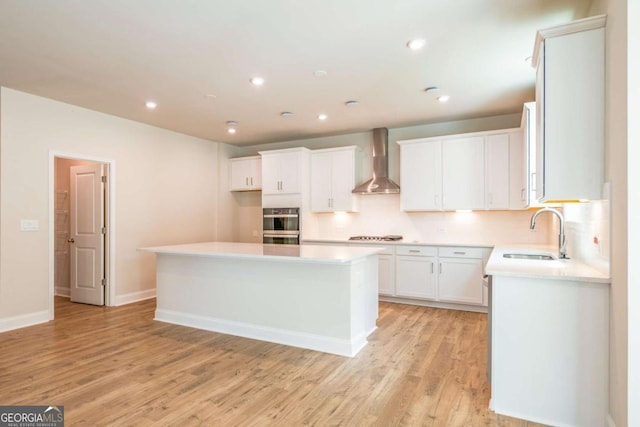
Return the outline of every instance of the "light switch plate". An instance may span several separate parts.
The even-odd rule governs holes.
[[[35,231],[39,230],[39,221],[37,220],[22,219],[20,222],[20,231]]]

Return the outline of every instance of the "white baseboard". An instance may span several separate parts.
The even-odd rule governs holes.
[[[49,311],[47,310],[41,311],[27,314],[5,318],[0,319],[0,332],[4,332],[25,327],[32,326],[38,324],[47,322],[51,320]]]
[[[112,305],[113,306],[117,306],[124,305],[141,301],[157,297],[156,296],[156,288],[148,290],[130,293],[122,295],[116,295]]]
[[[226,334],[265,341],[324,352],[349,357],[354,357],[367,343],[365,333],[351,340],[341,339],[306,333],[225,320],[162,309],[156,309],[154,320]]]
[[[607,427],[616,427],[616,425],[612,417],[611,418],[611,414],[608,414],[607,419]]]
[[[55,296],[58,296],[70,298],[70,288],[66,287],[55,287]]]

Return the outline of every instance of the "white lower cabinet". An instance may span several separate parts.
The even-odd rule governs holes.
[[[483,292],[483,276],[485,251],[481,248],[413,246],[397,246],[396,251],[396,278],[395,297],[416,298],[441,302],[471,305],[484,305]]]
[[[482,305],[483,301],[483,293],[482,274],[483,268],[481,259],[439,258],[439,270],[438,297],[440,301],[454,302],[458,303]]]
[[[395,295],[403,297],[437,300],[437,277],[436,272],[437,252],[437,248],[433,247],[417,246],[400,246],[396,248],[396,278]]]
[[[380,295],[394,295],[395,273],[395,265],[393,252],[393,248],[386,248],[385,252],[378,254],[378,268],[379,290]]]

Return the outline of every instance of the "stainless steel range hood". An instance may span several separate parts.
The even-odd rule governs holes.
[[[388,178],[388,128],[377,128],[373,130],[373,178],[357,186],[352,192],[356,194],[396,194],[400,192],[400,187],[394,182]]]

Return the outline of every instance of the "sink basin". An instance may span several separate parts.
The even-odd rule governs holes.
[[[502,255],[504,258],[517,259],[541,260],[556,260],[556,257],[546,254],[537,254],[515,253],[506,253]]]

